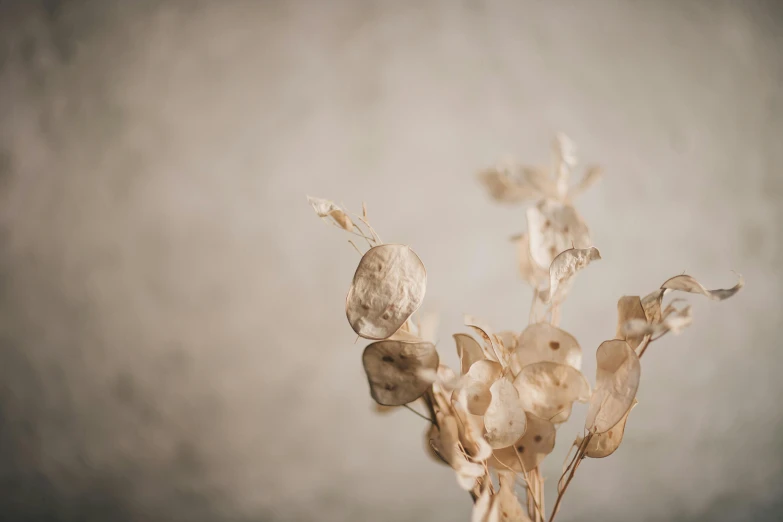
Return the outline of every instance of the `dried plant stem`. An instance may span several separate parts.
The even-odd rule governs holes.
[[[403,404],[404,407],[423,419],[426,420],[431,423],[434,423],[432,419],[426,416],[412,408],[409,404]]]
[[[582,441],[575,455],[572,466],[570,466],[570,472],[561,489],[560,486],[563,476],[558,483],[558,493],[549,522],[553,522],[558,511],[563,497],[581,461],[585,455],[587,446],[593,435],[592,433],[588,433]]]
[[[544,520],[544,515],[535,494],[535,489],[536,487],[531,478],[530,474],[526,469],[519,453],[515,446],[514,449],[515,455],[519,463],[522,470],[522,474],[527,487],[527,498],[529,506],[529,515],[535,520]],[[531,502],[534,509],[530,509]]]

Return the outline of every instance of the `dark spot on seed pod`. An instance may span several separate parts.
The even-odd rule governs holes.
[[[519,445],[518,447],[517,445],[517,450],[519,453],[523,453],[525,449],[523,445]]]
[[[384,385],[385,390],[390,391],[394,391],[397,387],[396,385],[387,383],[387,384]]]
[[[394,361],[393,357],[389,356],[390,355],[386,355],[382,357],[382,359],[383,361],[389,363],[393,363]]]
[[[541,435],[537,435],[534,437],[534,441],[538,443],[539,442],[542,440],[542,436]]]
[[[558,350],[560,347],[560,343],[557,341],[550,341],[549,345],[552,350]]]

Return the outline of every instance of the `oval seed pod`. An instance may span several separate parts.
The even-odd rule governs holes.
[[[482,360],[474,363],[469,370],[464,381],[461,386],[457,396],[460,403],[464,405],[468,412],[473,415],[484,415],[491,401],[492,395],[490,391],[490,386],[502,375],[502,368],[500,364],[494,361]]]
[[[635,398],[631,407],[619,422],[609,430],[607,432],[593,435],[587,446],[585,456],[592,458],[604,458],[614,453],[621,443],[623,438],[625,428],[628,416],[633,408],[638,402]]]
[[[420,306],[424,298],[426,287],[426,271],[420,259],[407,245],[384,244],[372,248],[365,253],[358,266],[346,299],[346,314],[349,324],[358,335],[368,339],[379,340],[386,339],[395,334],[405,322]]]
[[[492,459],[488,462],[499,470],[510,468],[517,473],[528,472],[536,468],[554,449],[556,436],[555,424],[545,419],[540,418],[526,411],[527,427],[525,433],[511,446],[494,450]],[[520,459],[524,465],[524,471],[520,464]]]
[[[545,200],[527,209],[528,234],[531,256],[534,262],[542,269],[548,271],[550,266],[557,255],[570,248],[587,248],[592,244],[587,226],[582,218],[572,206],[550,200]]]
[[[484,359],[484,353],[480,345],[474,338],[467,334],[458,333],[453,335],[457,348],[457,354],[460,360],[461,371],[461,375],[466,375],[468,372],[470,367],[476,362]]]
[[[541,418],[550,420],[557,423],[564,422],[570,414],[571,405],[574,401],[585,402],[590,399],[590,385],[581,372],[571,366],[547,361],[536,363],[523,367],[514,382],[525,410]]]
[[[582,351],[576,339],[569,333],[548,323],[536,323],[528,326],[520,335],[517,342],[516,359],[519,364],[520,368],[538,362],[549,361],[568,365],[580,370],[582,361]]]
[[[501,448],[513,444],[525,432],[526,418],[518,392],[514,385],[505,378],[501,378],[492,384],[490,388],[491,396],[491,401],[484,415],[484,422],[486,430],[485,438],[492,448]]]
[[[626,332],[625,324],[631,321],[640,321],[646,324],[647,320],[646,314],[641,300],[639,296],[623,296],[618,301],[617,307],[618,309],[618,316],[616,334],[616,338],[622,340],[626,340],[631,348],[635,350],[643,340],[644,335],[639,335],[632,332]]]
[[[597,350],[596,355],[597,362],[596,381],[596,388],[591,398],[584,429],[601,434],[613,428],[626,414],[630,409],[635,399],[640,379],[641,366],[637,355],[627,342],[620,340],[610,340],[602,343]]]
[[[370,387],[371,396],[378,403],[387,406],[400,406],[411,402],[421,397],[431,384],[429,380],[425,379],[419,374],[419,370],[437,371],[439,363],[437,351],[432,343],[408,343],[397,341],[380,341],[368,345],[364,351],[362,359]]]

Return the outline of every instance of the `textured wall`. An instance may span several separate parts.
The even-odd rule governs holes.
[[[507,238],[524,227],[523,210],[493,205],[478,186],[473,173],[507,154],[530,162],[546,161],[551,134],[562,129],[575,140],[584,159],[604,164],[606,179],[578,202],[604,258],[580,276],[562,319],[586,349],[586,373],[594,375],[593,348],[614,333],[616,298],[646,292],[685,269],[713,288],[733,285],[735,269],[747,278],[746,290],[725,304],[694,298],[695,326],[659,344],[645,358],[640,396],[620,450],[609,459],[584,463],[567,496],[560,521],[777,521],[783,493],[783,447],[780,247],[783,199],[783,17],[773,1],[543,2],[500,1],[370,2],[177,1],[97,1],[0,3],[0,510],[4,520],[262,521],[467,520],[470,504],[449,471],[426,460],[422,451],[423,421],[402,410],[385,417],[373,414],[357,345],[344,317],[343,300],[358,257],[339,232],[320,224],[305,203],[304,194],[333,198],[357,210],[365,199],[373,223],[386,241],[410,243],[429,268],[426,309],[442,313],[442,353],[449,364],[456,360],[450,337],[466,312],[485,317],[500,328],[523,328],[531,294],[516,276],[513,248]],[[566,447],[583,418],[583,407],[560,432],[560,444],[546,467],[550,500]]]

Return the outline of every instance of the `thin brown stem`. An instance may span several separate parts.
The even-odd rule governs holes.
[[[418,416],[429,422],[434,424],[433,420],[414,409],[409,405],[408,404],[404,404],[403,406]]]
[[[562,499],[568,487],[572,480],[581,460],[584,458],[587,446],[593,435],[592,433],[588,433],[584,438],[575,456],[574,462],[568,477],[561,490],[559,486],[560,480],[558,484],[558,493],[549,522],[553,522],[557,513],[558,513]]]

